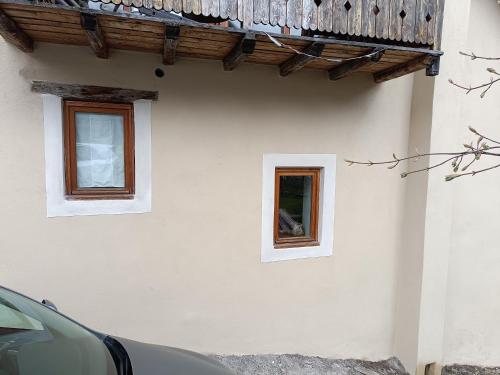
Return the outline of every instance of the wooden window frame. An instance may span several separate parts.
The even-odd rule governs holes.
[[[66,199],[87,200],[120,199],[133,199],[135,191],[135,150],[133,116],[133,104],[125,104],[64,100],[64,148],[65,170]],[[124,120],[124,164],[125,182],[124,187],[102,188],[78,188],[77,175],[76,144],[76,131],[75,114],[79,112],[104,114],[113,114],[122,115]]]
[[[318,234],[319,230],[319,216],[321,168],[284,167],[275,167],[275,185],[274,208],[274,227],[273,232],[274,244],[274,248],[278,249],[282,249],[300,247],[319,246]],[[310,236],[295,237],[289,238],[280,238],[279,233],[280,181],[281,176],[312,176],[311,197],[311,216],[310,220],[311,232]]]

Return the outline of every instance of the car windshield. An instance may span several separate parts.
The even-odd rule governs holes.
[[[107,348],[95,335],[68,319],[50,309],[22,296],[4,289],[0,288],[0,375],[118,375],[112,358]]]

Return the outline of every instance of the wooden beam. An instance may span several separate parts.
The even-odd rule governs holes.
[[[25,52],[33,52],[33,40],[0,8],[0,35],[8,42],[14,45],[22,51]]]
[[[67,13],[71,13],[78,14],[83,11],[87,13],[99,16],[111,17],[113,21],[117,21],[121,22],[125,25],[130,25],[137,21],[140,23],[146,22],[161,25],[167,24],[173,26],[186,26],[209,32],[213,31],[218,32],[222,31],[230,35],[243,35],[247,33],[246,29],[227,28],[216,25],[204,24],[196,23],[191,20],[182,17],[174,18],[160,18],[153,16],[142,15],[138,12],[126,13],[120,13],[96,9],[78,8],[45,2],[39,2],[35,3],[31,0],[0,0],[0,4],[10,4],[26,10],[33,11],[41,15],[46,11],[53,13],[51,10],[61,10],[60,14]],[[320,42],[326,45],[339,46],[369,48],[375,48],[379,47],[391,51],[414,53],[422,53],[435,56],[442,56],[443,52],[426,48],[411,47],[371,42],[362,41],[322,38]],[[287,35],[271,33],[269,34],[280,39],[286,44],[291,44],[288,42],[301,41],[317,42],[319,38],[294,35]],[[253,30],[256,35],[267,38],[266,32]]]
[[[305,54],[297,54],[293,56],[284,62],[280,66],[280,76],[286,76],[294,72],[299,70],[316,57],[320,57],[326,44],[317,42],[313,42],[302,51]]]
[[[363,67],[371,63],[377,62],[381,59],[383,55],[385,50],[380,48],[376,48],[371,51],[371,53],[374,53],[369,56],[365,56],[354,60],[349,60],[345,62],[340,64],[329,70],[329,76],[330,80],[338,80],[342,78],[346,77],[358,71]]]
[[[374,73],[374,79],[376,83],[380,83],[412,73],[427,67],[431,61],[432,57],[428,55],[424,55],[417,58],[406,63],[395,66],[380,72]]]
[[[256,43],[255,34],[253,33],[246,33],[239,41],[229,53],[224,57],[223,62],[224,70],[229,71],[233,70],[241,63],[247,59],[247,57],[253,53],[255,48]]]
[[[107,59],[109,56],[109,50],[103,34],[99,25],[98,20],[96,15],[82,12],[80,16],[81,27],[85,30],[90,45],[96,56],[99,58]]]
[[[158,91],[148,91],[129,89],[107,87],[79,85],[75,84],[66,84],[41,81],[33,81],[31,87],[32,92],[55,95],[67,99],[107,102],[122,103],[131,103],[137,100],[143,99],[148,100],[158,100]]]
[[[163,64],[168,65],[172,65],[175,63],[176,49],[178,44],[178,40],[180,33],[180,27],[176,26],[165,25],[164,45],[163,54]]]

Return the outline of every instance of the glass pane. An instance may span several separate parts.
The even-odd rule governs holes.
[[[0,288],[0,375],[13,375],[118,375],[113,360],[106,346],[93,334],[55,312],[22,296]]]
[[[311,232],[310,222],[311,216],[312,192],[312,176],[280,176],[279,207],[279,237],[284,238],[310,236]]]
[[[93,113],[77,112],[75,121],[76,131],[77,184],[79,188],[125,187],[124,148],[124,121],[123,116]]]

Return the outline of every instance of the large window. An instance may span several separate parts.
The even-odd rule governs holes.
[[[134,192],[134,143],[133,110],[131,104],[120,104],[74,101],[64,101],[65,170],[66,194],[68,199],[132,199]]]
[[[292,247],[315,246],[319,245],[318,238],[319,189],[321,169],[317,168],[276,168],[275,173],[275,199],[274,222],[274,244],[275,248],[287,248]]]

